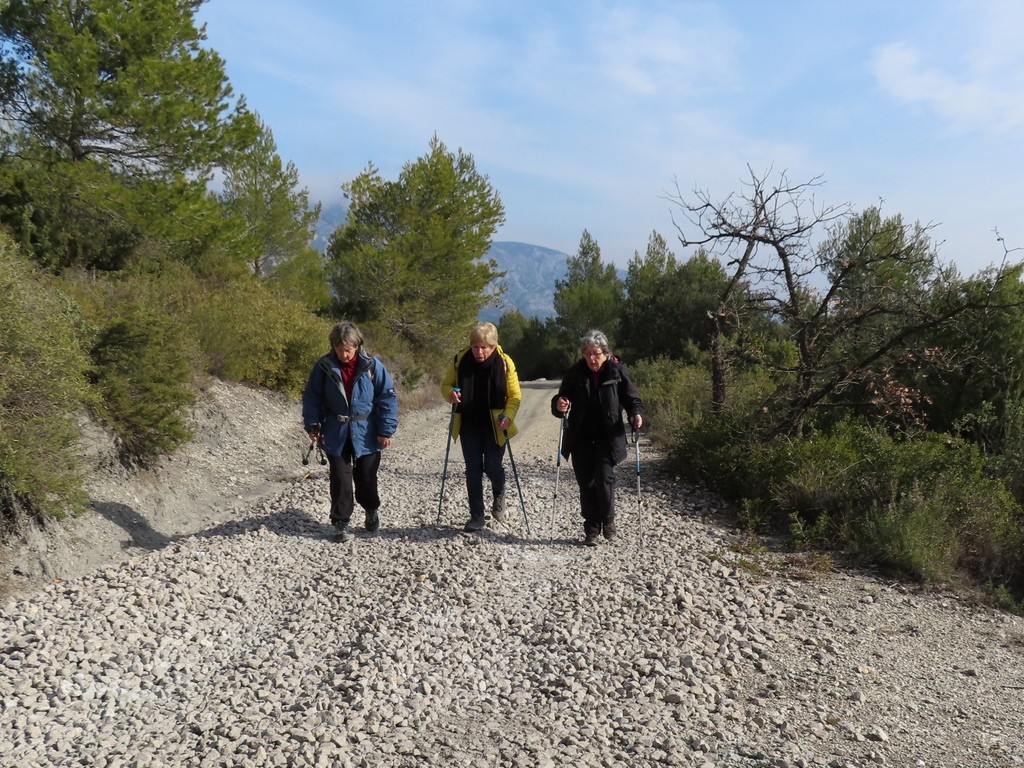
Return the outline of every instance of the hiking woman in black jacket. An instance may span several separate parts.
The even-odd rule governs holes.
[[[608,541],[616,536],[614,499],[615,491],[615,465],[627,457],[627,448],[622,413],[624,409],[633,428],[639,430],[643,423],[641,399],[623,363],[612,354],[605,334],[598,330],[589,330],[581,339],[582,358],[567,371],[556,394],[551,401],[552,414],[567,421],[562,441],[562,456],[570,459],[580,491],[581,514],[584,520],[585,545],[595,546],[601,533]]]

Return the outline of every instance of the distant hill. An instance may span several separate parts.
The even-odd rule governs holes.
[[[545,319],[554,316],[553,297],[556,280],[563,279],[567,275],[566,261],[568,257],[565,253],[545,247],[516,242],[493,242],[486,255],[497,262],[499,271],[505,272],[506,276],[498,282],[506,287],[499,306],[485,308],[481,313],[481,319],[494,322],[504,313],[516,309],[525,316]]]
[[[480,314],[481,319],[496,322],[502,314],[517,309],[525,316],[546,319],[554,316],[553,297],[556,280],[564,278],[567,272],[566,266],[567,254],[550,248],[524,243],[506,241],[492,243],[486,257],[495,259],[499,270],[507,274],[496,283],[505,287],[500,306],[485,308]],[[323,205],[312,244],[320,253],[325,253],[329,238],[336,228],[345,222],[348,210],[343,204]]]
[[[347,208],[339,203],[329,205],[323,204],[320,217],[315,228],[315,234],[311,244],[321,253],[325,253],[329,237],[339,225],[345,222],[347,215]]]

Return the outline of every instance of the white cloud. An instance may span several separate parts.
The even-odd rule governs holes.
[[[869,67],[881,88],[897,101],[921,107],[936,116],[955,132],[1009,133],[1024,127],[1024,54],[1019,43],[1024,33],[1024,9],[1016,2],[971,3],[960,6],[959,13],[942,14],[942,18],[949,29],[929,37],[927,30],[912,30],[914,39],[891,42],[876,49]]]

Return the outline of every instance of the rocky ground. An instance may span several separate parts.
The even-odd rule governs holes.
[[[526,384],[514,454],[523,494],[506,521],[475,535],[460,532],[466,509],[459,448],[453,447],[445,499],[438,503],[448,407],[403,413],[400,433],[382,463],[382,531],[339,545],[330,539],[324,466],[302,464],[297,405],[282,398],[218,382],[196,413],[197,441],[153,473],[135,477],[118,471],[100,435],[89,439],[94,513],[29,538],[28,545],[3,552],[6,593],[0,616],[0,765],[23,766],[775,766],[1024,766],[1024,620],[979,607],[953,594],[923,592],[864,573],[815,571],[782,554],[744,547],[714,498],[677,482],[643,442],[639,495],[633,458],[620,468],[620,540],[592,549],[577,545],[581,535],[571,466],[554,464],[558,422],[547,413],[550,383]]]

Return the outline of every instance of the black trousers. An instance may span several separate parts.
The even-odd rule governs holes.
[[[497,444],[493,431],[489,423],[479,424],[469,424],[463,423],[459,436],[466,468],[466,484],[471,518],[482,518],[485,514],[485,503],[483,489],[483,476],[486,475],[490,481],[493,497],[502,496],[505,491],[506,476],[503,461],[505,447]]]
[[[615,514],[614,503],[616,479],[610,443],[600,440],[579,440],[572,450],[570,456],[575,477],[579,486],[581,511],[585,528],[599,530],[605,522],[613,522]]]
[[[366,512],[378,509],[380,505],[377,476],[382,454],[378,451],[356,458],[350,442],[345,447],[339,456],[328,455],[330,496],[331,500],[330,521],[335,525],[349,522],[357,502]]]

